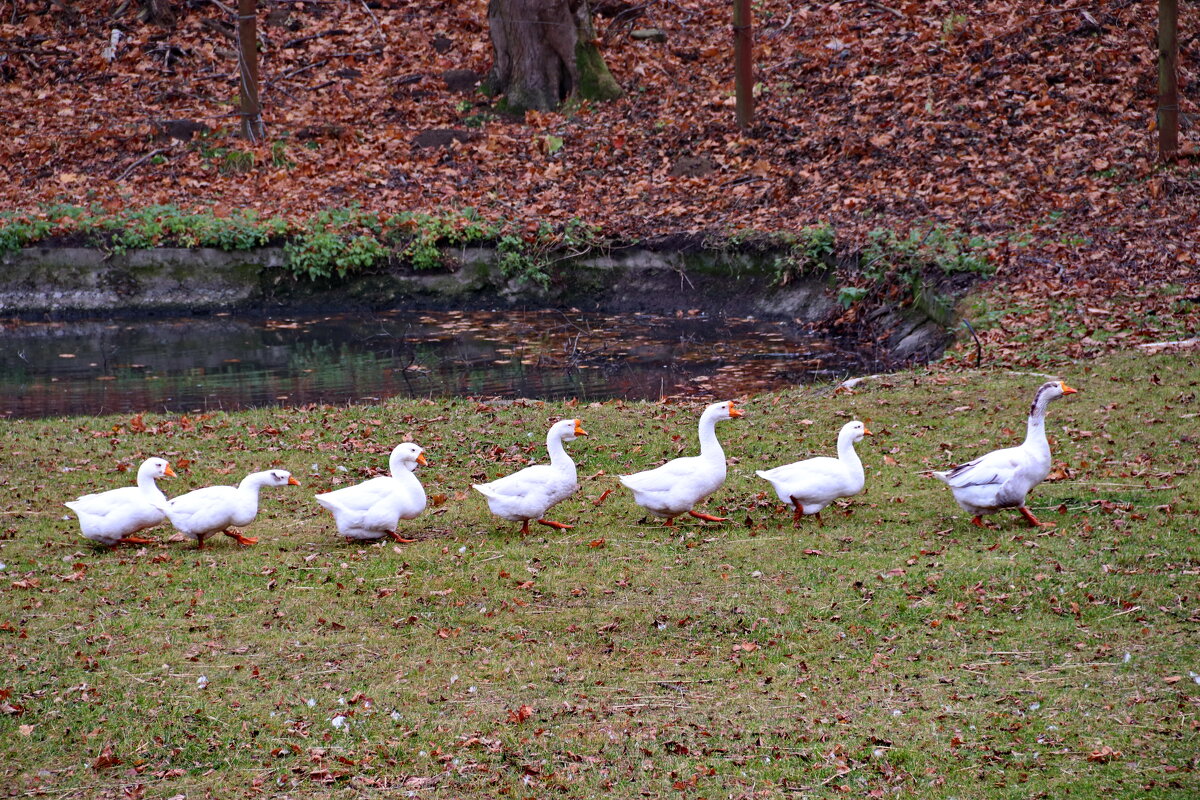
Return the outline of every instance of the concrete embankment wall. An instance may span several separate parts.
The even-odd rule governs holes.
[[[823,276],[795,279],[780,287],[774,263],[778,254],[718,250],[666,251],[629,247],[565,257],[554,266],[549,286],[502,274],[494,249],[476,247],[445,250],[446,269],[418,272],[404,266],[385,266],[338,279],[311,280],[293,275],[279,246],[232,252],[210,249],[160,248],[113,253],[84,247],[33,247],[0,255],[0,316],[76,317],[96,315],[184,314],[402,308],[423,309],[531,307],[573,307],[585,310],[667,313],[692,311],[784,318],[821,330],[840,314],[833,281]],[[948,337],[941,327],[912,310],[884,309],[872,315],[869,339],[884,346],[895,360],[926,359],[938,355]]]

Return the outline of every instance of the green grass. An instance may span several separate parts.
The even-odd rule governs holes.
[[[5,441],[0,537],[0,782],[7,796],[108,797],[595,797],[1191,798],[1198,795],[1199,694],[1198,603],[1197,358],[1187,355],[1117,355],[1071,366],[1062,375],[1082,392],[1051,405],[1048,427],[1064,478],[1041,485],[1030,505],[1058,528],[1031,531],[1013,514],[996,515],[997,531],[972,528],[943,485],[919,473],[1017,442],[1038,375],[897,373],[847,395],[816,387],[751,398],[747,417],[719,424],[731,477],[705,508],[731,516],[725,524],[686,521],[675,531],[647,522],[623,489],[593,505],[616,476],[694,449],[699,405],[503,403],[399,401],[376,407],[264,410],[202,418],[146,417],[144,433],[124,417],[0,422]],[[133,473],[116,471],[152,454],[169,457],[181,475],[162,484],[169,496],[276,464],[293,471],[305,486],[265,492],[252,549],[222,537],[201,553],[183,542],[106,552],[83,540],[59,503],[78,494],[128,484]],[[417,544],[346,545],[310,495],[383,469],[391,446],[407,433],[426,448],[431,465],[418,473],[429,493],[448,498],[402,528]],[[511,472],[520,458],[544,459],[543,435],[551,419],[580,416],[591,436],[567,445],[588,481],[551,515],[578,527],[519,538],[515,525],[492,519],[469,483]],[[753,470],[827,452],[846,417],[865,418],[876,435],[859,446],[868,472],[868,492],[794,531]]]

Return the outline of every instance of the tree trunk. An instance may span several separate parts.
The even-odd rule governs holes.
[[[1159,157],[1167,161],[1174,157],[1178,149],[1178,101],[1177,68],[1178,55],[1177,40],[1177,22],[1178,10],[1176,0],[1159,0],[1159,23],[1158,38],[1159,60],[1159,86],[1157,120],[1159,131]]]
[[[145,23],[167,26],[173,26],[176,19],[174,6],[172,0],[141,0],[140,4],[141,8],[139,15]]]
[[[240,112],[242,119],[242,136],[253,142],[260,141],[264,136],[264,130],[259,99],[259,82],[257,52],[256,11],[257,0],[238,0],[238,51],[240,79]]]
[[[737,123],[740,129],[747,130],[753,122],[754,110],[753,85],[754,84],[752,46],[753,41],[751,7],[750,0],[735,0],[733,14],[734,41],[736,115]]]
[[[620,96],[622,92],[609,71],[595,42],[596,37],[587,0],[489,0],[488,19],[494,55],[494,63],[487,81],[487,91],[493,95],[505,94],[506,109],[518,113],[529,109],[550,110],[572,95],[585,99],[608,100]]]

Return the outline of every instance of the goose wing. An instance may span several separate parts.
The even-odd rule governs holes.
[[[231,519],[235,512],[238,499],[238,490],[231,486],[213,486],[199,489],[173,499],[167,503],[167,515],[175,527],[186,533],[215,531],[229,526]]]
[[[663,492],[672,490],[683,481],[694,480],[705,465],[700,457],[682,457],[670,461],[654,469],[619,477],[622,484],[637,492]]]
[[[952,488],[957,489],[986,486],[1000,486],[1006,483],[1027,464],[1027,459],[1022,458],[1021,448],[1007,448],[989,453],[944,472],[932,473]]]
[[[63,504],[79,514],[86,514],[102,517],[125,511],[130,504],[136,504],[141,505],[146,503],[140,489],[136,487],[122,487],[116,489],[82,496],[75,500]]]
[[[549,465],[543,464],[528,467],[517,472],[488,483],[473,486],[487,497],[498,499],[522,499],[547,494],[550,486],[557,486],[565,482],[563,473]]]
[[[364,512],[395,493],[398,484],[393,478],[380,476],[364,482],[325,493],[316,496],[317,501],[331,510],[335,507],[348,512]]]
[[[862,488],[852,486],[846,467],[839,459],[827,457],[817,457],[756,473],[774,486],[781,499],[788,501],[794,497],[806,504],[821,502],[826,504],[835,498],[857,493]]]

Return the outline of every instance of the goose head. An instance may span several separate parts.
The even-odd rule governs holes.
[[[170,465],[165,459],[154,457],[145,460],[139,468],[138,473],[139,477],[146,476],[155,479],[166,477],[177,477]]]
[[[730,400],[728,401],[723,401],[709,405],[704,411],[703,416],[712,418],[718,420],[730,419],[740,417],[745,415],[745,411],[736,407],[736,401]]]
[[[581,419],[563,419],[553,425],[550,431],[552,437],[556,437],[567,442],[572,441],[580,436],[588,436],[587,432],[583,429]]]
[[[1045,383],[1039,388],[1035,395],[1031,408],[1031,414],[1037,413],[1037,409],[1040,407],[1044,409],[1046,404],[1051,401],[1062,397],[1066,395],[1078,393],[1078,390],[1067,385],[1064,381],[1057,380]]]
[[[272,486],[300,485],[298,480],[287,471],[281,470],[269,470],[259,474],[263,476],[261,485]]]
[[[397,467],[414,472],[417,465],[426,466],[428,462],[424,455],[423,448],[412,442],[405,442],[395,447],[390,456],[390,464],[393,472],[397,472]]]
[[[1078,393],[1078,390],[1069,386],[1063,381],[1059,381],[1055,383],[1060,397],[1064,395]]]
[[[866,436],[873,435],[863,422],[855,420],[845,424],[842,428],[839,434],[839,441],[849,441],[853,443],[858,443]]]

